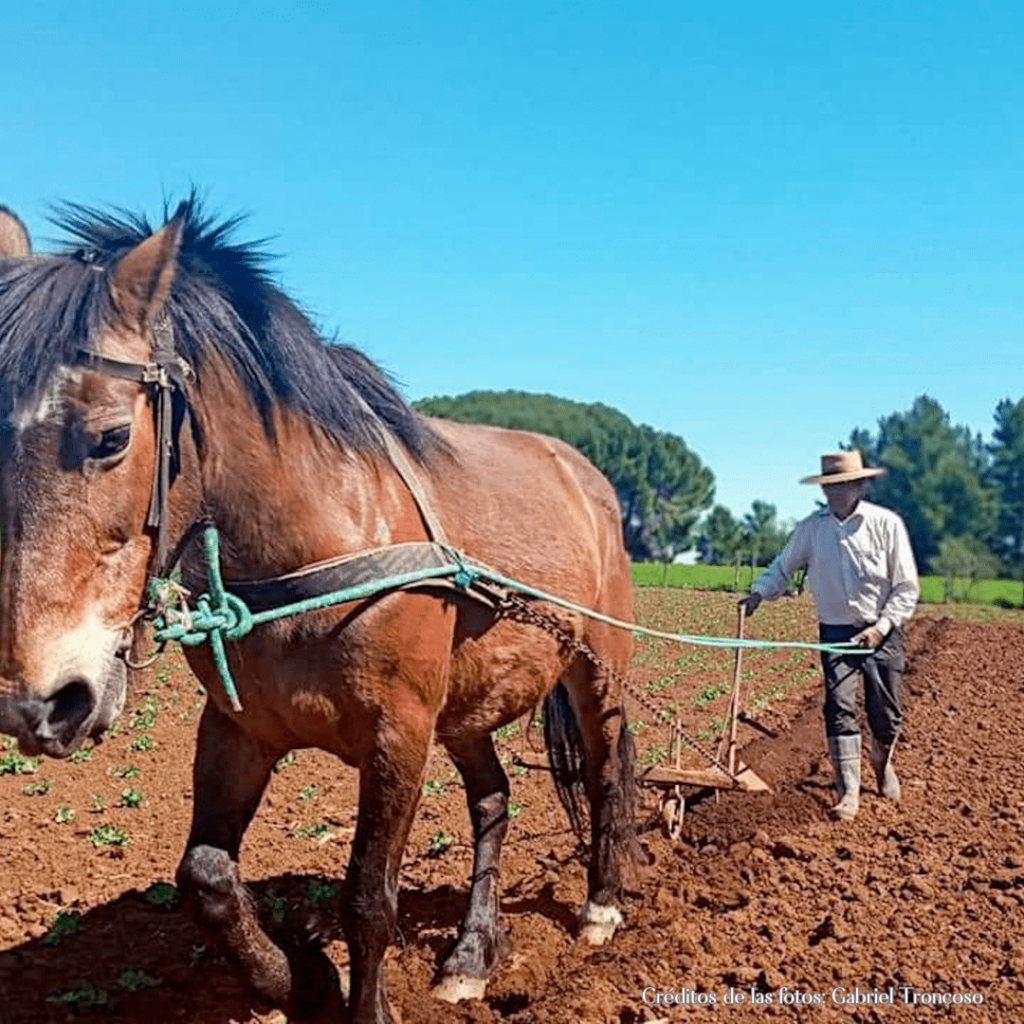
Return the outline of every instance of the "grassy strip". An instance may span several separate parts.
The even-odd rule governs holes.
[[[632,579],[636,586],[664,586],[719,591],[748,591],[752,576],[750,566],[741,566],[738,575],[734,566],[666,564],[649,562],[632,563]],[[954,584],[955,601],[1009,608],[1020,608],[1024,599],[1024,589],[1020,580],[981,580],[968,587],[966,581],[956,580]],[[943,604],[946,581],[940,576],[923,576],[921,580],[922,603]]]

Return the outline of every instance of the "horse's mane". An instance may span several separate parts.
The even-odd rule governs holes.
[[[355,348],[326,342],[300,307],[274,284],[269,269],[272,258],[262,241],[238,243],[232,237],[244,218],[236,216],[215,223],[194,191],[173,212],[183,223],[177,272],[166,307],[178,352],[194,369],[201,387],[203,367],[213,351],[228,362],[260,411],[268,434],[273,435],[272,409],[278,404],[300,411],[351,448],[381,452],[382,440],[367,407],[421,461],[437,441],[418,414],[401,398],[388,374]],[[78,354],[114,315],[108,282],[115,262],[154,232],[145,216],[121,209],[103,210],[68,202],[55,208],[50,219],[67,235],[54,254],[0,263],[0,419],[5,423],[25,397],[46,387],[60,367],[75,363]],[[170,220],[170,207],[165,203],[164,224]]]

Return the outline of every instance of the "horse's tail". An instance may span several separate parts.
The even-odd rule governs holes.
[[[584,782],[582,740],[579,723],[572,707],[566,687],[560,680],[544,701],[544,735],[553,779],[559,799],[578,838],[584,840]],[[615,804],[615,819],[612,823],[613,835],[630,847],[635,834],[636,782],[634,771],[634,745],[632,735],[628,728],[624,707],[620,707],[620,728],[617,745],[620,794]]]

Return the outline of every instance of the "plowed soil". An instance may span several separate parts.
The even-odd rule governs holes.
[[[538,732],[526,721],[504,731],[498,743],[512,780],[514,817],[502,864],[502,921],[510,941],[484,999],[453,1007],[431,1000],[430,985],[458,930],[472,858],[462,785],[441,751],[436,750],[402,873],[399,937],[388,959],[389,996],[404,1024],[577,1024],[629,1024],[733,1013],[796,1021],[916,1021],[948,1018],[1000,1024],[1024,1020],[1024,615],[1010,612],[963,619],[933,606],[914,618],[905,695],[906,720],[895,762],[904,786],[900,804],[880,800],[866,759],[861,815],[852,824],[829,821],[830,773],[821,722],[815,655],[790,651],[744,654],[741,678],[749,722],[738,729],[743,760],[772,787],[768,795],[686,788],[687,808],[679,836],[669,837],[660,810],[661,789],[644,788],[642,834],[647,860],[627,892],[625,925],[608,946],[594,949],[575,941],[575,915],[585,895],[583,858],[544,773],[518,764],[537,761]],[[216,951],[205,946],[170,886],[189,829],[194,731],[204,696],[175,655],[148,671],[115,735],[74,762],[25,762],[10,747],[0,752],[0,1020],[4,1024],[69,1021],[282,1023],[280,1010],[254,1002]],[[241,867],[269,929],[280,931],[344,913],[336,895],[354,825],[355,773],[318,751],[300,751],[280,764],[243,846]],[[649,641],[640,643],[633,677],[644,701],[631,701],[640,769],[674,762],[660,718],[673,716],[708,748],[717,749],[735,664],[732,653]],[[681,632],[728,636],[734,628],[734,596],[646,589],[637,595],[640,621]],[[767,604],[749,624],[748,635],[771,639],[813,640],[811,603],[806,597]],[[332,941],[327,950],[343,971],[346,946]]]

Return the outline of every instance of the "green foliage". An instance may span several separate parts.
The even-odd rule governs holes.
[[[154,906],[166,909],[171,907],[175,902],[178,896],[178,890],[173,884],[162,882],[155,882],[148,887],[145,893],[146,902]]]
[[[143,794],[138,788],[130,787],[123,790],[120,795],[119,802],[121,806],[128,808],[138,808],[146,801]]]
[[[128,832],[120,826],[107,823],[94,827],[88,834],[87,838],[95,847],[108,846],[124,847],[128,845],[130,841]]]
[[[729,566],[673,564],[666,584],[671,587],[713,591],[732,591],[734,570]],[[972,583],[967,599],[974,603],[995,605],[1003,607],[1021,607],[1023,593],[1021,581],[992,579],[982,579]],[[657,563],[632,563],[633,582],[639,587],[662,586],[662,566]],[[944,579],[940,576],[922,576],[920,580],[921,588],[921,601],[927,603],[941,603],[944,599]],[[749,566],[740,576],[740,591],[744,592],[749,586],[750,574]]]
[[[743,525],[734,518],[732,511],[720,504],[716,504],[704,520],[698,541],[698,557],[701,562],[717,565],[730,565],[741,559],[745,548]]]
[[[16,750],[11,750],[0,757],[0,775],[7,774],[34,774],[37,770],[42,761],[42,757],[26,757]]]
[[[87,981],[77,988],[69,990],[47,997],[47,1002],[62,1003],[77,1006],[105,1006],[109,1001],[108,992]]]
[[[148,733],[143,732],[134,738],[128,745],[128,751],[145,752],[151,751],[156,748],[156,743]]]
[[[143,705],[135,709],[132,716],[131,728],[137,730],[146,730],[152,728],[158,718],[160,707],[160,701],[153,695],[148,695]]]
[[[301,825],[295,827],[293,834],[296,838],[306,838],[324,841],[332,835],[332,830],[329,824],[325,822],[316,822],[311,824]]]
[[[919,567],[929,568],[944,538],[969,536],[987,541],[995,527],[999,497],[986,481],[986,452],[984,444],[965,427],[952,425],[939,402],[922,394],[907,412],[890,414],[879,421],[877,436],[859,428],[851,433],[848,447],[860,449],[867,463],[888,469],[888,475],[872,481],[870,498],[898,512],[906,524]]]
[[[43,939],[45,945],[55,945],[63,936],[77,932],[81,924],[81,915],[76,911],[59,911]]]
[[[70,805],[62,803],[57,806],[55,813],[55,822],[59,824],[69,823],[75,819],[76,813]]]
[[[118,981],[119,986],[130,992],[134,992],[144,988],[155,987],[161,985],[161,980],[147,975],[144,971],[128,968],[122,975]]]
[[[31,796],[37,796],[46,795],[52,787],[52,780],[46,779],[41,779],[26,784],[21,787],[21,791],[24,795]]]
[[[932,568],[944,577],[944,595],[945,600],[967,599],[973,587],[983,578],[996,576],[1000,567],[999,560],[982,541],[972,537],[946,537],[940,542],[938,553],[932,561]],[[962,582],[960,588],[956,585],[958,580]]]
[[[338,894],[339,888],[336,884],[330,883],[325,883],[315,879],[311,879],[307,886],[307,898],[311,903],[316,904],[330,901]]]
[[[428,853],[432,856],[439,856],[445,853],[450,846],[455,842],[455,836],[441,829],[430,836]]]
[[[693,546],[693,531],[702,512],[710,506],[714,491],[714,475],[677,435],[634,423],[621,412],[600,403],[585,404],[552,396],[515,391],[477,391],[456,397],[435,397],[415,403],[422,412],[451,419],[529,430],[558,437],[582,451],[614,485],[620,501],[626,547],[633,557],[667,560]]]
[[[72,763],[76,764],[85,763],[91,760],[94,755],[94,746],[88,742],[70,754],[68,760]]]
[[[992,546],[1008,571],[1018,578],[1024,577],[1024,397],[1014,403],[1007,399],[999,401],[994,416],[996,423],[988,450],[990,458],[987,480],[999,497],[999,508]]]

